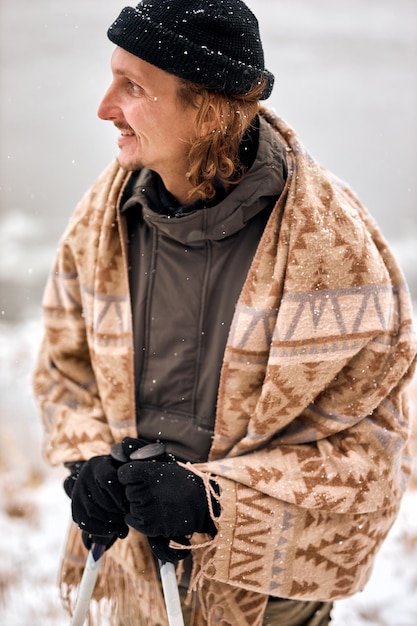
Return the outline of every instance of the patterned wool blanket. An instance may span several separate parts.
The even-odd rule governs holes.
[[[404,390],[412,374],[416,348],[409,295],[402,274],[377,226],[352,191],[311,158],[294,133],[283,121],[265,110],[261,112],[287,146],[289,174],[286,186],[268,222],[239,299],[225,353],[219,391],[215,433],[209,461],[193,468],[207,476],[213,474],[220,485],[222,510],[216,538],[207,545],[195,537],[193,585],[199,590],[203,623],[215,623],[216,610],[222,612],[224,623],[260,625],[268,595],[299,599],[328,600],[345,597],[361,590],[369,577],[374,558],[395,518],[411,467],[407,449],[408,411]],[[108,453],[111,442],[136,433],[134,403],[133,348],[124,227],[117,208],[128,175],[115,164],[109,167],[79,205],[62,240],[44,299],[46,333],[34,381],[46,429],[45,454],[52,464]],[[162,625],[165,621],[154,565],[144,538],[133,531],[106,554],[106,563],[96,596],[107,598],[125,592],[115,605],[133,604],[136,616],[152,607]],[[63,583],[69,596],[80,575],[83,557],[78,530],[72,527],[63,568]]]

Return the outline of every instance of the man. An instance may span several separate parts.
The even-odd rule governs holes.
[[[395,518],[410,469],[407,447],[407,408],[404,389],[412,374],[416,350],[409,297],[403,276],[377,227],[352,192],[308,155],[293,130],[259,104],[271,94],[274,78],[266,69],[256,18],[241,0],[144,0],[135,8],[125,7],[107,33],[116,47],[111,58],[113,80],[99,107],[99,116],[119,129],[119,155],[79,204],[63,237],[44,297],[45,336],[33,382],[46,429],[45,455],[52,464],[65,464],[71,471],[64,485],[72,500],[73,525],[62,570],[62,583],[69,606],[80,577],[85,550],[94,540],[107,546],[95,597],[109,607],[114,624],[167,624],[154,556],[177,563],[181,589],[188,588],[193,624],[318,626],[329,623],[332,601],[363,589],[375,556]],[[152,460],[134,460],[135,451],[160,440],[167,451]]]

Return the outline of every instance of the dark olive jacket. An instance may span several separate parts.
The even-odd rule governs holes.
[[[158,209],[158,185],[154,173],[144,169],[138,175],[128,198],[123,201],[122,213],[128,221],[130,281],[134,326],[136,398],[138,430],[141,437],[151,440],[161,439],[178,458],[195,462],[206,460],[213,435],[219,377],[227,338],[236,303],[269,215],[285,184],[286,168],[284,150],[277,136],[262,120],[256,159],[242,181],[218,204],[175,215],[161,214]]]

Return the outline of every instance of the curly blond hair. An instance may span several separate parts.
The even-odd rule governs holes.
[[[193,186],[193,190],[189,193],[189,200],[193,201],[197,199],[210,200],[215,196],[215,181],[228,189],[232,185],[238,184],[244,175],[246,170],[239,158],[239,147],[245,133],[258,113],[260,105],[259,98],[265,87],[264,83],[257,84],[249,93],[241,96],[227,96],[223,94],[211,91],[195,83],[181,79],[178,94],[181,101],[186,105],[197,109],[196,124],[196,134],[197,138],[191,145],[188,156],[190,165],[187,177]],[[203,129],[208,124],[214,129],[210,133],[204,133]]]

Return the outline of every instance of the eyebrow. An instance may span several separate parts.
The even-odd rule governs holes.
[[[140,78],[130,71],[124,70],[119,68],[113,69],[112,67],[112,73],[117,76],[129,77],[139,82],[143,82]]]
[[[122,67],[111,68],[114,76],[123,78],[135,83],[143,90],[143,92],[149,96],[154,92],[155,86],[149,83],[149,80],[144,79],[140,74],[136,74],[136,72],[122,66]]]

